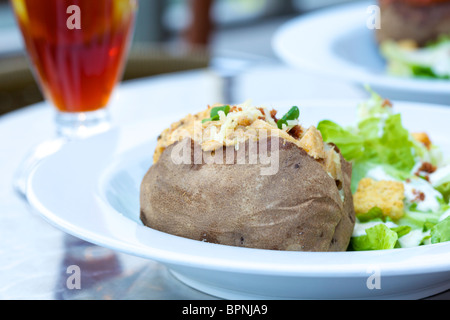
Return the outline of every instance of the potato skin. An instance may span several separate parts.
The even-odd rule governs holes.
[[[279,169],[276,174],[265,176],[260,174],[261,164],[191,164],[175,164],[171,159],[171,153],[176,144],[169,147],[164,151],[159,161],[150,168],[141,183],[141,219],[145,226],[170,234],[201,241],[226,245],[261,249],[299,251],[345,251],[349,244],[355,221],[355,216],[350,183],[352,166],[341,157],[344,180],[342,184],[345,191],[345,201],[342,202],[336,183],[326,172],[320,164],[298,146],[279,138]],[[190,145],[193,155],[195,143],[188,139],[181,142]],[[246,158],[250,150],[246,145]],[[270,138],[267,143],[271,151]]]

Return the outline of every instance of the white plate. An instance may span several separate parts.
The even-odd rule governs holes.
[[[191,240],[156,231],[142,225],[139,219],[139,190],[141,179],[150,166],[157,134],[146,121],[129,127],[117,128],[107,133],[81,141],[70,143],[44,161],[33,173],[29,181],[28,199],[32,207],[51,223],[66,232],[96,244],[129,254],[161,262],[170,268],[174,275],[187,284],[204,292],[226,299],[352,299],[422,298],[450,289],[450,243],[406,249],[366,252],[317,253],[275,251],[232,247]],[[450,150],[448,120],[450,116],[450,109],[418,104],[396,103],[395,108],[404,114],[404,123],[410,130],[428,131],[435,142]],[[282,112],[294,104],[301,107],[303,125],[308,126],[326,118],[345,124],[353,120],[358,101],[297,101],[269,104]],[[371,284],[380,284],[380,288],[369,289]],[[162,125],[169,126],[170,121],[161,119]]]
[[[450,105],[450,80],[445,80],[402,78],[388,75],[386,71],[386,62],[380,54],[375,38],[375,31],[368,28],[367,23],[371,16],[367,11],[369,6],[377,3],[376,1],[364,2],[358,2],[354,4],[333,7],[301,16],[288,22],[277,31],[273,39],[273,49],[282,60],[293,67],[361,85],[369,84],[372,88],[384,96],[399,100],[437,103]]]

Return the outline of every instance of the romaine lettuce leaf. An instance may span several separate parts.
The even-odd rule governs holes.
[[[361,158],[364,152],[364,138],[360,136],[354,134],[350,131],[345,129],[337,124],[333,122],[328,120],[323,120],[318,125],[318,129],[321,133],[325,142],[332,142],[338,146],[343,156],[349,161]]]
[[[358,218],[359,222],[363,223],[368,222],[372,220],[383,220],[384,216],[382,211],[380,208],[376,207],[374,207],[366,213],[358,214],[355,216]]]
[[[435,212],[424,212],[416,211],[413,206],[410,207],[405,210],[405,214],[397,223],[401,225],[407,225],[417,229],[423,229],[423,231],[426,231],[437,225],[442,218],[449,209],[450,211],[450,206],[441,202],[441,207],[439,211]]]
[[[322,134],[324,141],[328,142],[332,142],[338,146],[346,160],[356,163],[369,163],[380,165],[386,165],[389,172],[402,178],[409,176],[415,164],[415,157],[413,145],[408,131],[402,126],[400,114],[389,115],[386,119],[377,117],[368,118],[359,123],[354,133],[328,120],[323,121],[318,124],[318,129]],[[367,170],[371,165],[365,165]]]
[[[450,165],[448,165],[440,168],[436,171],[430,175],[430,181],[435,189],[439,191],[443,196],[445,200],[448,204],[450,196]]]
[[[435,145],[432,144],[429,149],[422,143],[411,137],[410,139],[412,143],[414,149],[414,153],[423,161],[421,162],[427,162],[432,164],[437,167],[440,167],[444,165],[444,159],[443,154],[441,149]]]
[[[433,244],[450,241],[450,217],[447,217],[447,218],[443,220],[438,223],[432,228],[430,232],[431,234],[431,243]]]
[[[385,224],[381,223],[370,228],[366,229],[366,235],[351,238],[351,243],[352,249],[356,251],[377,250],[382,250],[391,249],[395,248],[398,238],[398,233],[388,228]]]
[[[383,134],[377,145],[377,156],[381,164],[387,164],[399,171],[410,173],[415,164],[415,157],[413,153],[412,143],[410,140],[410,134],[402,125],[400,114],[395,114],[386,119]]]
[[[450,181],[448,182],[443,184],[435,188],[443,195],[443,196],[446,202],[449,202],[450,200]]]
[[[359,104],[357,110],[357,122],[360,123],[366,119],[373,118],[385,118],[388,116],[393,114],[393,110],[389,101],[374,91],[368,86],[365,86],[366,91],[370,92],[371,97],[365,101]]]

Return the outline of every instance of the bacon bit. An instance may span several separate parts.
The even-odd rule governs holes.
[[[276,119],[277,111],[273,109],[270,111],[270,114],[273,119],[277,124],[278,120],[277,117]]]
[[[393,105],[390,100],[386,99],[384,99],[382,105],[382,107],[387,108],[389,107],[390,108],[394,107],[393,106]]]
[[[257,108],[262,114],[263,116],[258,117],[259,120],[266,120],[266,116],[265,112],[263,108]]]
[[[428,162],[424,162],[420,168],[418,169],[418,173],[420,172],[433,173],[437,170],[437,167],[432,164]]]
[[[295,126],[287,133],[295,139],[299,139],[301,136],[303,132],[302,128],[298,125]]]
[[[430,181],[429,178],[429,174],[430,174],[434,173],[437,169],[437,167],[428,162],[424,162],[415,174],[416,176],[424,178],[426,181]]]
[[[251,120],[247,118],[242,118],[244,119],[240,119],[238,122],[238,125],[245,126],[250,126],[252,124]]]
[[[242,111],[242,108],[241,107],[233,106],[230,110],[230,112],[235,112]]]
[[[415,190],[414,188],[412,191],[413,195],[417,196],[411,201],[413,202],[423,202],[425,199],[425,194],[423,192]]]

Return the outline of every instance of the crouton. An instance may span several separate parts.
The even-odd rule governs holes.
[[[325,152],[323,139],[321,134],[319,130],[318,130],[312,125],[306,132],[303,136],[299,142],[300,147],[306,151],[310,155],[316,159],[325,159]]]
[[[430,149],[432,145],[432,143],[429,137],[426,133],[412,133],[413,138],[424,145],[427,149]]]
[[[366,213],[373,208],[377,207],[381,209],[385,217],[389,217],[396,221],[404,215],[404,205],[405,191],[403,183],[394,181],[376,181],[370,178],[366,178],[361,180],[358,186],[357,191],[354,196],[355,215]]]

